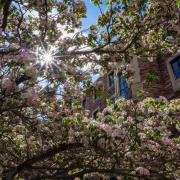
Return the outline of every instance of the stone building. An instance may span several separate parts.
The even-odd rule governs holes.
[[[113,100],[118,97],[131,98],[135,98],[141,94],[145,96],[145,97],[149,96],[156,97],[160,96],[164,96],[169,99],[176,98],[180,98],[180,52],[175,55],[166,55],[159,57],[151,62],[145,58],[139,58],[135,57],[130,61],[130,65],[133,70],[133,83],[129,84],[120,69],[121,65],[117,65],[110,71],[109,71],[99,78],[95,83],[95,87],[90,89],[84,98],[83,103],[84,108],[90,111],[91,116],[95,117],[98,112],[103,110],[106,106],[106,100],[111,99]]]

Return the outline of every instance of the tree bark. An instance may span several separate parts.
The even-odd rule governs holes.
[[[7,25],[7,22],[8,18],[9,10],[12,0],[5,0],[0,3],[4,4],[3,11],[3,22],[1,27],[4,31]]]
[[[40,154],[34,156],[30,159],[28,159],[19,165],[11,169],[9,169],[5,172],[2,174],[4,174],[2,180],[13,180],[16,175],[26,169],[31,169],[32,164],[36,163],[37,162],[43,161],[43,160],[53,156],[58,153],[63,151],[75,149],[73,148],[79,148],[83,147],[83,144],[81,143],[68,143],[70,144],[64,143],[62,143],[49,149],[45,151],[40,153]]]

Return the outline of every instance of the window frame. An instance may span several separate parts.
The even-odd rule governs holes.
[[[82,106],[85,110],[86,109],[87,101],[87,99],[85,97],[82,102]]]
[[[92,118],[95,119],[98,117],[95,118],[94,115],[96,112],[96,116],[99,111],[100,113],[99,108],[96,108],[92,113]]]
[[[97,92],[96,88],[93,88],[93,99],[94,101],[98,99],[98,97],[96,93],[97,93]]]
[[[113,102],[114,108],[114,110],[116,110],[118,106],[117,105],[116,101],[117,99],[117,95],[115,94],[113,95],[108,99],[115,102]]]
[[[98,91],[98,89],[94,87],[93,90],[93,98],[94,102],[97,100],[102,99],[102,96],[98,96],[97,91]],[[102,91],[103,93],[103,90],[99,89],[99,91]]]
[[[170,58],[167,59],[166,63],[168,71],[170,78],[171,84],[172,82],[173,91],[175,92],[179,90],[180,90],[180,78],[176,79],[174,73],[173,69],[171,65],[172,62],[179,57],[180,57],[180,53],[179,53],[175,54],[175,55],[170,57]]]
[[[108,78],[107,76],[108,80],[108,87],[110,88],[115,86],[115,71],[113,70],[108,73]],[[113,73],[114,75],[113,83],[109,83],[112,81],[110,81],[110,77]]]
[[[122,75],[122,72],[118,72],[118,95],[119,95],[119,97],[122,97],[122,93],[121,92],[122,92],[120,83],[121,83],[121,80],[120,77]],[[131,99],[132,96],[132,92],[131,89],[129,85],[128,82],[127,82],[127,85],[128,85],[128,98],[125,98],[125,99]],[[127,81],[127,80],[126,80]],[[124,98],[124,97],[123,98]]]
[[[179,69],[180,71],[180,56],[177,56],[176,58],[171,61],[170,62],[173,73],[175,80],[180,79],[180,77],[177,78],[174,71],[173,64],[174,62],[178,61],[177,64],[178,62]]]

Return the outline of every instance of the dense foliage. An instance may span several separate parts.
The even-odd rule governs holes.
[[[109,175],[121,176],[127,179],[179,179],[179,153],[180,155],[179,132],[180,103],[179,99],[169,101],[162,97],[156,99],[148,98],[138,101],[119,99],[116,103],[116,110],[111,104],[99,114],[96,120],[90,118],[87,112],[81,106],[81,97],[89,83],[89,77],[95,65],[101,65],[105,68],[111,61],[129,60],[133,55],[155,57],[162,53],[176,53],[179,49],[180,33],[179,29],[180,19],[179,1],[159,0],[115,0],[107,1],[93,0],[94,5],[99,7],[100,15],[96,25],[91,25],[87,31],[78,31],[81,26],[81,19],[86,17],[86,6],[84,1],[78,0],[0,0],[0,153],[0,176],[6,179],[71,179],[94,173],[103,174],[105,179]],[[83,69],[88,63],[92,64],[92,69]],[[106,2],[107,10],[103,12],[101,6]],[[74,31],[74,35],[67,34]]]
[[[128,178],[159,179],[179,179],[179,155],[180,151],[179,134],[180,100],[167,101],[163,96],[156,99],[151,98],[147,98],[138,103],[131,100],[127,100],[121,99],[117,100],[115,111],[113,104],[104,109],[102,113],[99,113],[96,120],[89,118],[86,112],[77,105],[72,108],[62,107],[62,101],[52,100],[48,99],[48,104],[45,98],[40,102],[38,97],[36,104],[32,104],[32,98],[28,97],[25,101],[31,103],[27,106],[20,109],[15,107],[14,110],[9,104],[7,109],[1,109],[1,168],[6,178],[12,179],[12,177],[23,177],[29,179],[41,179],[45,178],[50,179],[72,179],[76,177],[82,177],[86,174],[90,173],[97,172],[107,175],[111,174]]]

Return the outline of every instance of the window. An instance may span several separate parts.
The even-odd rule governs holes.
[[[115,83],[114,78],[114,73],[115,75],[114,71],[112,72],[108,75],[108,77],[109,87],[114,86]]]
[[[99,110],[95,110],[93,113],[93,118],[96,119],[97,117],[97,113],[98,115]]]
[[[102,93],[101,89],[98,89],[94,88],[93,90],[93,94],[94,100],[99,99],[102,97]]]
[[[118,106],[117,105],[116,101],[116,97],[112,97],[110,100],[110,103],[112,103],[114,107],[114,110],[116,110]]]
[[[86,109],[86,98],[84,98],[82,104],[83,108]]]
[[[169,72],[170,79],[172,84],[173,90],[175,92],[180,90],[180,53],[177,53],[166,60],[168,72]]]
[[[97,91],[94,87],[93,91],[93,95],[95,101],[97,98]]]
[[[126,79],[125,75],[121,73],[119,73],[119,89],[120,93],[119,91],[120,96],[126,99],[129,99],[131,95],[131,93]]]
[[[173,72],[175,79],[179,79],[180,77],[180,57],[179,57],[175,59],[170,62]]]
[[[165,29],[163,37],[163,41],[167,39],[166,38],[170,37],[174,39],[176,39],[177,33],[177,32],[173,30],[173,25],[170,23],[166,23],[164,26],[164,31]]]

